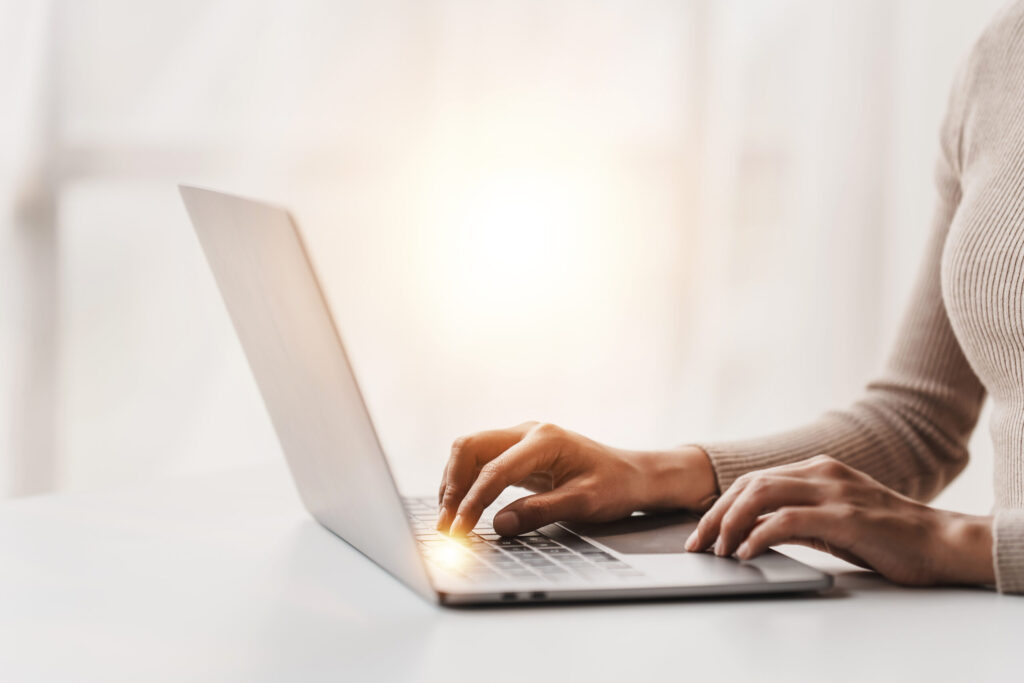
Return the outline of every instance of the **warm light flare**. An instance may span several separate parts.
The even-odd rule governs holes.
[[[564,274],[558,265],[572,263],[574,237],[578,238],[578,229],[583,203],[567,184],[536,173],[508,172],[485,179],[470,188],[463,205],[455,211],[455,237],[461,257],[456,275],[475,288],[483,287],[491,297],[504,301],[516,298],[525,289],[532,291],[553,288]]]
[[[463,565],[468,557],[468,553],[462,541],[451,537],[445,537],[444,542],[436,544],[429,552],[430,559],[440,566],[447,569],[455,569]]]
[[[538,322],[572,304],[587,300],[588,285],[600,271],[602,258],[608,250],[597,214],[603,192],[598,179],[580,169],[564,169],[563,173],[543,166],[509,165],[474,177],[464,170],[439,173],[433,200],[434,227],[440,291],[435,292],[434,300],[444,302],[445,318],[457,321],[465,317],[475,325],[487,325],[490,320]]]

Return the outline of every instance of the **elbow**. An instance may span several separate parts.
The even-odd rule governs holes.
[[[871,400],[860,402],[858,406],[865,422],[871,425],[875,434],[886,453],[885,463],[880,469],[885,471],[884,482],[901,493],[922,502],[929,502],[951,483],[965,468],[969,460],[968,442],[977,418],[976,414],[962,414],[953,407],[932,401],[924,410],[919,402],[891,392],[876,392]]]
[[[922,503],[930,502],[951,483],[956,479],[965,468],[969,460],[969,454],[966,445],[958,445],[952,448],[944,449],[942,453],[933,457],[933,466],[922,471],[920,475],[909,479],[906,483],[904,494]]]

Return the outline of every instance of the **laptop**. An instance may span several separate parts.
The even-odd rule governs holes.
[[[749,561],[685,552],[683,544],[698,519],[687,514],[637,515],[611,524],[554,524],[516,538],[499,537],[491,526],[492,513],[508,502],[507,495],[486,511],[475,530],[460,540],[436,532],[437,498],[401,497],[348,359],[334,318],[297,225],[287,210],[266,203],[194,187],[180,186],[181,194],[267,408],[301,500],[314,519],[428,601],[448,605],[657,598],[817,591],[831,586],[831,576],[773,551]]]

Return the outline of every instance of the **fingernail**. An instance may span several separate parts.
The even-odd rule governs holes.
[[[741,559],[748,559],[750,551],[750,547],[748,543],[744,542],[739,547],[736,552],[737,556]]]
[[[450,526],[450,520],[451,514],[447,508],[442,508],[438,519],[436,527],[438,531],[446,531]]]
[[[493,527],[497,533],[503,536],[510,536],[515,534],[519,527],[519,519],[517,513],[513,511],[503,511],[494,516],[493,523]]]
[[[723,543],[721,537],[714,543],[714,554],[717,556],[722,556],[724,548]]]
[[[460,515],[456,514],[449,531],[450,534],[454,535],[461,532],[461,527],[462,519]]]
[[[687,539],[685,543],[685,549],[692,552],[696,549],[697,543],[698,534],[698,530],[695,529],[690,535]]]

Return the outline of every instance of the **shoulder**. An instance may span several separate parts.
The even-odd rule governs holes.
[[[1019,41],[1024,30],[1024,0],[1014,0],[1005,5],[994,14],[977,41],[976,49],[981,52],[1003,49],[1011,45],[1013,41]]]
[[[998,11],[979,36],[972,49],[965,66],[970,77],[969,82],[976,85],[999,76],[1001,71],[1024,68],[1024,0],[1015,0]]]
[[[966,100],[991,94],[1000,90],[1005,92],[1008,81],[1019,82],[1024,78],[1024,0],[1015,0],[998,11],[977,39],[961,69],[955,88],[960,90],[959,95]]]
[[[1021,105],[1024,100],[1024,0],[1015,0],[998,11],[979,36],[960,68],[954,81],[942,130],[943,145],[949,165],[958,173],[962,172],[976,154],[982,151],[980,142],[999,138],[1008,125],[1020,120]]]

